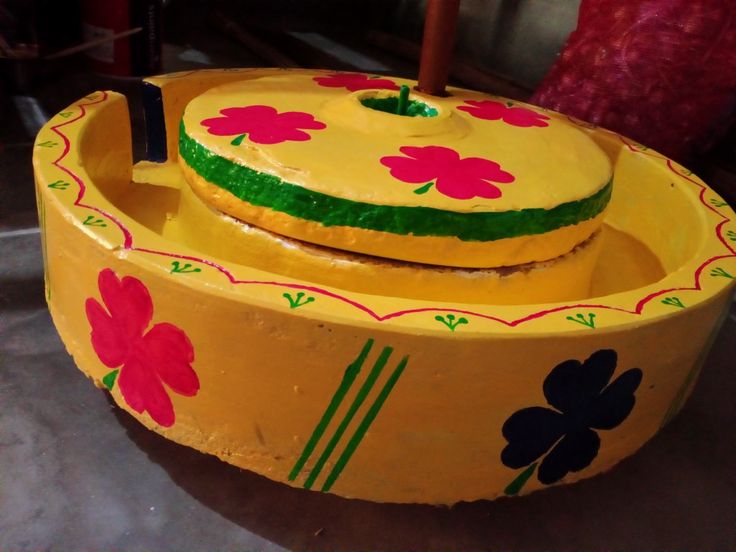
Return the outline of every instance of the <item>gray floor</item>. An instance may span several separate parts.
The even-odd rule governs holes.
[[[156,436],[117,408],[76,369],[54,330],[44,302],[40,247],[35,218],[30,163],[31,138],[7,103],[0,106],[3,125],[0,152],[0,552],[71,551],[157,551],[380,550],[413,551],[448,550],[626,550],[728,551],[736,549],[736,377],[736,308],[732,308],[693,395],[683,412],[646,447],[608,474],[571,486],[555,488],[528,497],[457,505],[452,508],[371,504],[292,489],[240,470]],[[127,93],[138,84],[75,76],[51,82],[35,89],[49,113],[96,88],[110,87]],[[234,55],[241,66],[258,64],[244,53],[206,35],[207,52]],[[169,51],[167,71],[183,68],[174,63],[186,50]],[[141,122],[134,108],[134,127]],[[215,59],[214,65],[234,65]]]
[[[732,310],[715,345],[698,386],[683,412],[645,448],[608,474],[572,486],[555,488],[527,497],[456,505],[452,508],[371,504],[297,490],[237,469],[155,435],[118,409],[77,370],[58,338],[44,303],[39,235],[33,231],[0,235],[0,552],[52,550],[137,551],[398,550],[734,550],[736,546],[736,421],[734,363],[736,348],[736,307]]]

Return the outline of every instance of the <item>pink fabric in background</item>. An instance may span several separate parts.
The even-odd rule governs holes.
[[[577,28],[570,36],[559,58],[530,100],[535,104],[568,114],[618,132],[676,159],[684,159],[693,153],[703,150],[734,121],[736,109],[736,0],[582,0]]]

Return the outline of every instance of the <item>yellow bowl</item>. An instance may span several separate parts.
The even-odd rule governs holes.
[[[179,172],[175,161],[177,118],[190,98],[215,85],[242,78],[243,70],[195,72],[158,77],[150,82],[159,92],[166,135],[151,130],[151,151],[165,152],[166,163],[141,162],[133,168],[127,106],[122,95],[96,91],[58,114],[39,132],[33,156],[44,249],[47,299],[58,330],[80,369],[144,425],[175,441],[215,455],[228,462],[294,486],[376,501],[444,504],[527,492],[599,474],[638,449],[678,412],[690,392],[733,293],[736,274],[736,225],[733,211],[697,177],[679,165],[614,133],[580,124],[607,153],[615,166],[614,191],[604,229],[604,240],[590,298],[556,303],[500,305],[407,298],[387,290],[370,294],[268,272],[193,248],[181,234]]]

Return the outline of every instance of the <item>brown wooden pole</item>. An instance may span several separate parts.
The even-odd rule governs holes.
[[[436,96],[446,96],[445,88],[449,73],[452,56],[459,9],[460,0],[427,0],[422,48],[417,89],[422,92]]]

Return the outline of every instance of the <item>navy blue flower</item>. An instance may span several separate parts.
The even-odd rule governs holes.
[[[589,466],[598,453],[600,445],[600,439],[596,430],[610,430],[622,423],[632,411],[636,400],[634,394],[642,380],[642,371],[637,368],[629,369],[609,384],[617,363],[617,354],[614,350],[606,349],[595,352],[584,363],[574,359],[565,361],[556,366],[544,381],[543,390],[547,403],[555,409],[537,406],[522,409],[511,415],[503,425],[502,432],[508,443],[501,453],[502,464],[514,469],[529,466],[523,475],[523,480],[510,485],[516,493],[533,471],[531,464],[546,454],[539,466],[537,477],[542,484],[551,484],[560,480],[569,472],[577,472]]]

